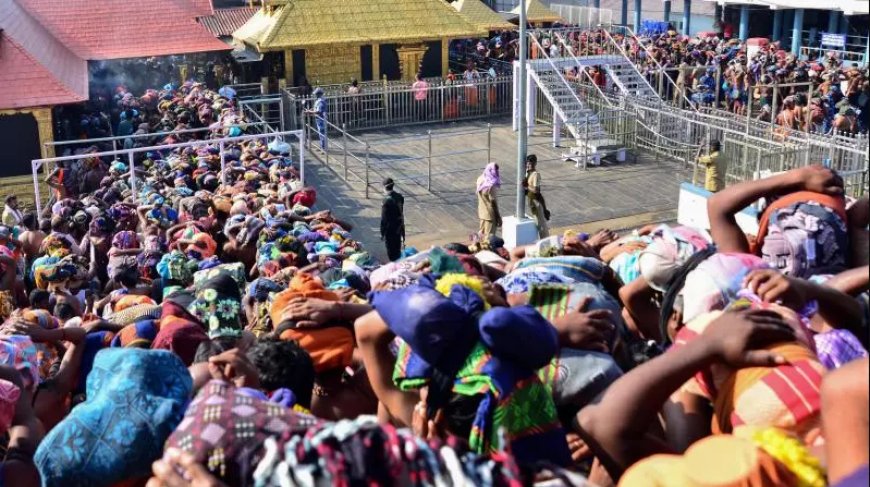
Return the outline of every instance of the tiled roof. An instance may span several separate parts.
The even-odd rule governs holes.
[[[4,34],[0,34],[0,98],[0,109],[9,109],[44,106],[84,101],[88,99],[87,93],[77,93],[61,82],[46,68],[33,58],[23,46]]]
[[[83,59],[98,60],[130,58],[225,50],[230,48],[196,22],[197,11],[202,8],[202,1],[192,4],[190,0],[150,0],[144,5],[127,0],[12,0],[17,2],[60,41]]]
[[[212,15],[197,17],[198,22],[211,32],[215,36],[219,37],[230,36],[243,25],[256,13],[258,9],[254,7],[236,7],[234,8],[215,9]]]
[[[210,15],[214,13],[213,4],[211,0],[189,0],[194,12],[199,16],[206,15]]]
[[[88,99],[88,75],[87,62],[76,55],[56,39],[40,24],[13,0],[0,0],[0,85],[0,109],[34,107],[82,101]]]
[[[538,0],[526,0],[526,11],[527,21],[535,23],[544,22],[557,22],[564,21],[560,16]],[[520,7],[519,5],[510,12],[519,16],[520,13]]]
[[[233,34],[234,38],[257,48],[262,51],[330,44],[357,44],[401,42],[447,38],[465,38],[487,34],[486,30],[473,25],[442,0],[272,0],[272,6],[263,7],[243,26]]]
[[[499,15],[479,0],[456,0],[449,4],[471,23],[481,28],[492,31],[510,29],[516,29],[515,25],[506,21]]]

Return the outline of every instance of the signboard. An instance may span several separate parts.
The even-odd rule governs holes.
[[[844,48],[846,44],[846,34],[829,33],[823,32],[821,35],[821,45],[824,46]]]

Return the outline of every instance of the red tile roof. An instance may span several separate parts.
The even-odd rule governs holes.
[[[87,61],[79,57],[60,42],[14,0],[0,0],[0,85],[0,109],[35,107],[83,101],[88,98],[88,76]]]
[[[215,9],[213,15],[203,16],[197,18],[198,22],[211,32],[214,36],[221,37],[227,37],[232,35],[232,33],[246,23],[257,11],[259,7],[235,7],[231,8]]]
[[[189,0],[192,6],[194,11],[198,15],[210,15],[214,13],[213,4],[211,0]]]
[[[216,38],[194,19],[203,9],[203,0],[151,0],[139,3],[127,0],[15,0],[61,42],[82,58],[90,60],[101,60],[156,56],[210,51],[229,50],[228,46]]]
[[[47,69],[32,57],[23,46],[4,34],[0,34],[0,98],[0,109],[7,109],[46,106],[84,101],[88,99],[87,93],[77,93],[61,82]]]

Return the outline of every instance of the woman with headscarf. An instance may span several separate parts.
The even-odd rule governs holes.
[[[481,175],[477,180],[476,187],[478,206],[478,216],[480,220],[479,233],[482,237],[487,237],[494,234],[496,227],[501,227],[502,221],[497,202],[496,190],[501,186],[501,180],[499,172],[499,166],[495,163],[488,163]]]

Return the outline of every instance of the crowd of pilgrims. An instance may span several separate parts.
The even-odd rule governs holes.
[[[400,260],[382,263],[354,237],[352,225],[318,201],[316,189],[302,184],[291,145],[268,137],[217,147],[208,144],[136,154],[135,168],[81,151],[81,158],[52,172],[48,179],[56,194],[41,214],[23,211],[14,195],[7,195],[0,235],[0,443],[4,448],[0,484],[19,486],[464,485],[781,486],[867,485],[868,473],[868,198],[845,198],[840,176],[823,166],[810,166],[724,188],[709,200],[710,231],[668,224],[649,225],[622,235],[605,229],[591,235],[571,231],[509,250],[497,236],[406,252]],[[207,126],[214,138],[246,132],[232,98],[194,83],[134,95],[121,91],[115,102],[125,121],[166,120],[165,127]],[[740,210],[762,198],[767,202],[755,235],[745,235],[734,218]],[[189,140],[190,135],[155,135],[162,142]]]

